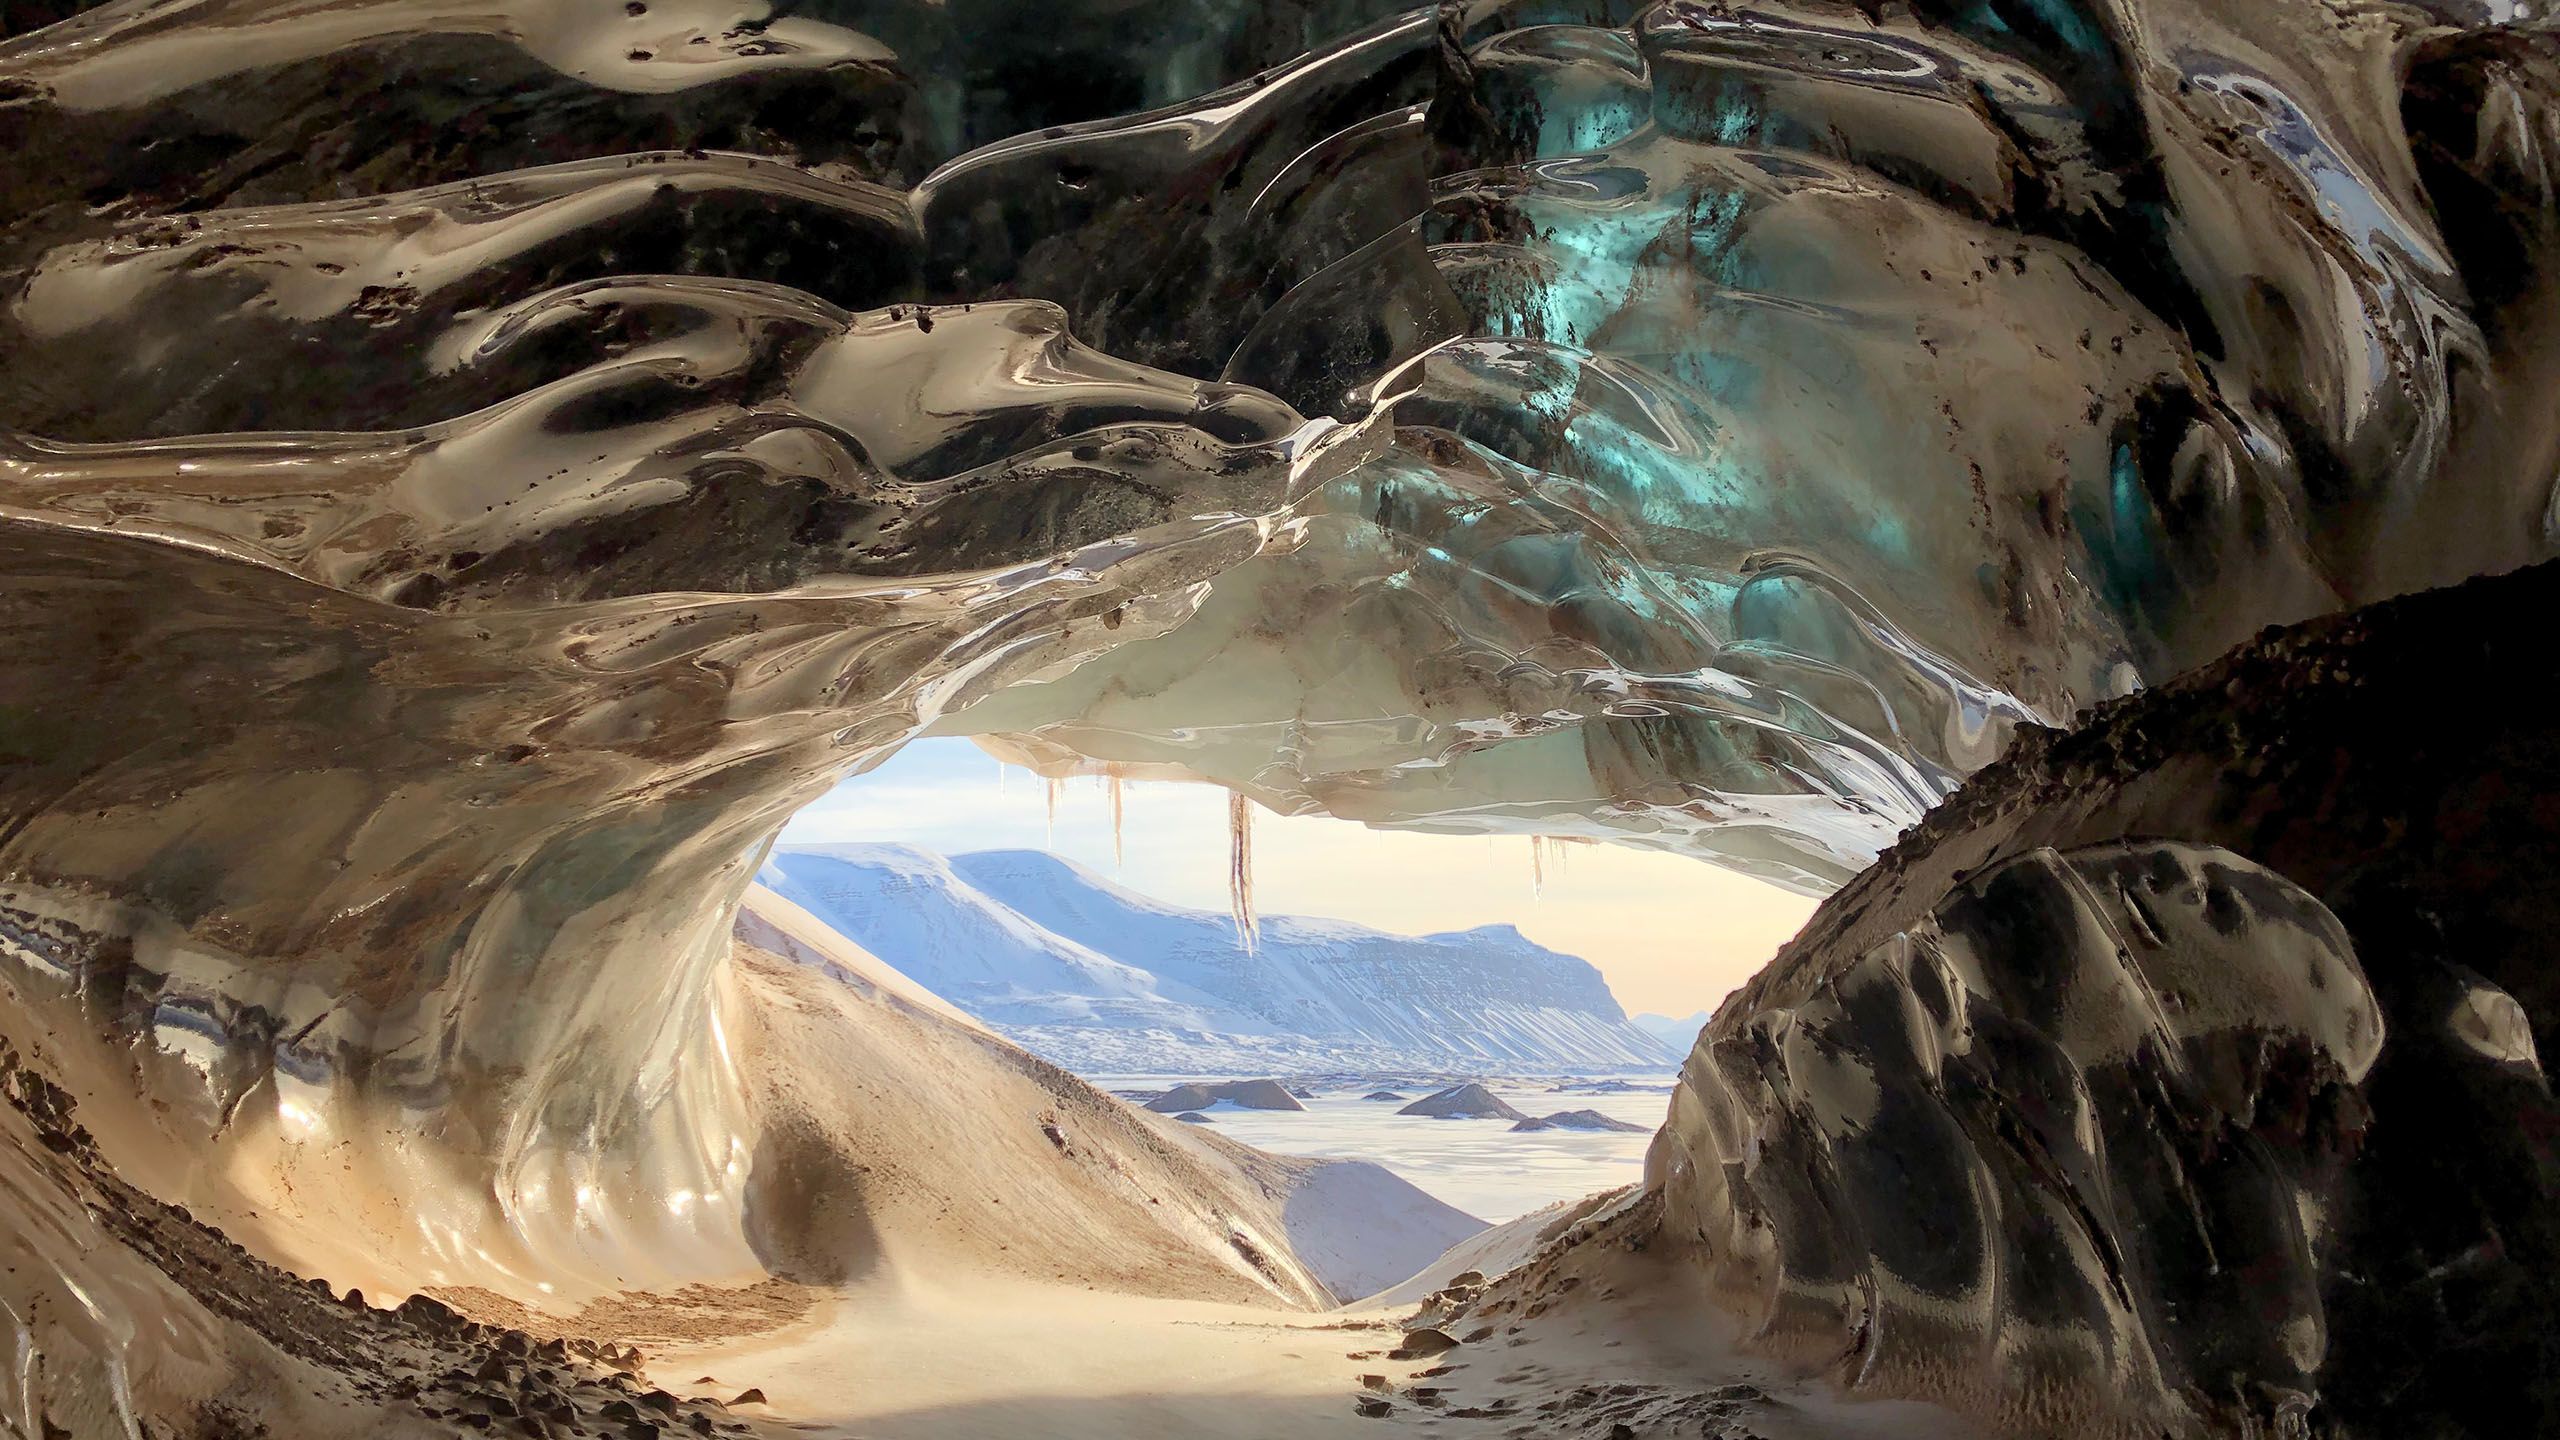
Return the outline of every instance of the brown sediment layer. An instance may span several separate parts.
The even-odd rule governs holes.
[[[68,1093],[23,1062],[13,1045],[0,1037],[0,1084],[16,1119],[53,1162],[43,1170],[110,1239],[176,1285],[192,1303],[223,1323],[233,1351],[235,1383],[197,1404],[191,1417],[155,1415],[151,1434],[224,1438],[267,1434],[273,1394],[262,1389],[281,1361],[299,1361],[292,1375],[342,1405],[375,1412],[385,1429],[407,1420],[525,1436],[747,1434],[753,1428],[715,1403],[678,1398],[641,1378],[638,1353],[583,1337],[570,1339],[477,1322],[424,1295],[384,1309],[353,1291],[338,1297],[320,1280],[304,1281],[259,1260],[212,1227],[127,1185],[105,1166]]]
[[[807,1320],[828,1291],[783,1280],[769,1279],[752,1285],[729,1287],[694,1284],[666,1294],[632,1290],[590,1301],[566,1319],[547,1315],[484,1288],[472,1286],[434,1286],[425,1291],[473,1320],[522,1330],[542,1338],[581,1336],[625,1345],[692,1344],[769,1333]]]

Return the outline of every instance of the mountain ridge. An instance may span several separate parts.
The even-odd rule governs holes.
[[[1088,1073],[1256,1073],[1357,1068],[1537,1073],[1670,1070],[1677,1051],[1629,1021],[1597,969],[1579,958],[1540,947],[1506,923],[1407,937],[1340,920],[1284,915],[1265,917],[1254,949],[1242,947],[1226,914],[1161,902],[1045,851],[991,850],[945,856],[904,844],[778,845],[758,877],[932,991],[1061,1064]]]
[[[1694,1045],[1700,1033],[1711,1018],[1712,1010],[1702,1009],[1688,1016],[1675,1017],[1652,1012],[1630,1015],[1629,1023],[1653,1036],[1684,1057]]]

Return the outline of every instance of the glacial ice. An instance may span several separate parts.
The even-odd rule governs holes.
[[[1766,1313],[1769,1344],[1813,1357],[1851,1353],[1860,1384],[1887,1391],[1969,1390],[2047,1433],[2152,1433],[2190,1422],[2191,1395],[2238,1377],[2269,1392],[2225,1399],[2307,1414],[2326,1349],[2317,1260],[2338,1175],[2368,1118],[2356,1093],[2385,1043],[2383,1018],[2343,927],[2318,900],[2228,851],[2164,843],[2023,856],[1970,880],[1917,929],[1896,936],[1795,1005],[1763,1010],[1700,1049],[1676,1102],[1674,1130],[1713,1141],[1701,1150],[1658,1146],[1675,1224],[1705,1237],[1714,1284]],[[2269,1117],[2235,1132],[2224,1117]]]
[[[477,1257],[512,1287],[684,1279],[746,1260],[738,1216],[767,1114],[734,1054],[733,924],[763,849],[796,806],[916,734],[972,734],[1045,770],[1207,779],[1262,807],[1390,825],[1663,845],[1819,893],[1844,883],[2017,738],[2191,669],[2263,627],[2528,564],[2560,545],[2552,292],[2555,27],[2536,0],[1991,0],[1361,4],[694,4],[29,0],[0,67],[0,1025],[177,1156],[110,1155],[164,1201],[212,1204],[313,1146],[413,1207],[391,1252]],[[2062,1172],[1975,1176],[2004,1196],[1952,1250],[1890,1229],[1848,1166],[1964,1151],[1907,1032],[1791,1008],[1863,1059],[1795,1052],[1764,1083],[1803,1102],[1769,1133],[1811,1189],[1744,1204],[1666,1151],[1669,1213],[1720,1245],[1719,1284],[1783,1300],[1771,1344],[1859,1343],[1905,1389],[1929,1390],[1963,1344],[2021,1345],[1988,1370],[2072,1413],[2193,1420],[2179,1368],[2227,1363],[2292,1396],[2321,1365],[2301,1206],[2327,1182],[2320,1158],[2277,1153],[2224,1197],[2278,1283],[2281,1317],[2242,1317],[2178,1255],[2150,1282],[2088,1280],[2134,1222],[2090,1211],[2092,1128],[2125,1121],[2120,1041],[2012,993],[2028,962],[1988,944],[1944,974],[1885,957],[1858,996],[1928,983],[2002,1035],[2077,1128],[2038,1141]],[[147,1280],[91,1281],[39,1166],[8,1154],[1,1202],[90,1320],[13,1316],[22,1349],[117,1374]],[[2511,975],[2429,994],[2467,1055],[2525,1074],[2549,1012]],[[2294,1058],[2351,1091],[2373,1036],[2270,981]],[[1775,1121],[1716,1090],[1750,1001],[1693,1058],[1691,1138]],[[2306,920],[2247,932],[2325,975],[2377,965]],[[2131,1312],[2169,1292],[2231,1319],[2170,1338]],[[2299,920],[2287,869],[2227,883]]]
[[[1869,1392],[1951,1395],[1987,1425],[2069,1434],[2533,1434],[2560,1416],[2554,1361],[2560,1172],[2551,1165],[2552,1087],[2528,1055],[2547,1053],[2560,1003],[2542,943],[2556,917],[2546,888],[2519,882],[2560,851],[2560,754],[2542,717],[2523,711],[2456,732],[2424,733],[2448,686],[2496,685],[2549,670],[2539,608],[2560,574],[2547,565],[2296,627],[2101,711],[2075,733],[2031,735],[1823,907],[1793,943],[1709,1021],[1651,1157],[1668,1224],[1758,1339]]]

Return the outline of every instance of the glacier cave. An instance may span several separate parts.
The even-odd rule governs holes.
[[[1300,1437],[2387,1437],[2560,1436],[2560,1114],[2538,1054],[2558,1042],[2560,729],[2541,717],[2560,564],[2560,13],[2546,0],[1109,0],[5,0],[0,7],[0,1281],[0,1432],[13,1440],[380,1436]],[[1280,815],[1650,847],[1826,898],[1803,931],[1697,1035],[1638,1185],[1490,1232],[1382,1293],[1352,1294],[1304,1239],[1321,1172],[1150,1117],[1001,1041],[752,882],[784,820],[842,778],[935,737],[967,737],[1045,773],[1179,777]]]

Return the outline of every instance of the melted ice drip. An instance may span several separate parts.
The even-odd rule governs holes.
[[[1252,826],[1253,802],[1241,792],[1231,792],[1229,798],[1229,822],[1230,844],[1229,875],[1230,903],[1239,945],[1249,952],[1255,948],[1259,937],[1259,926],[1253,898]]]

